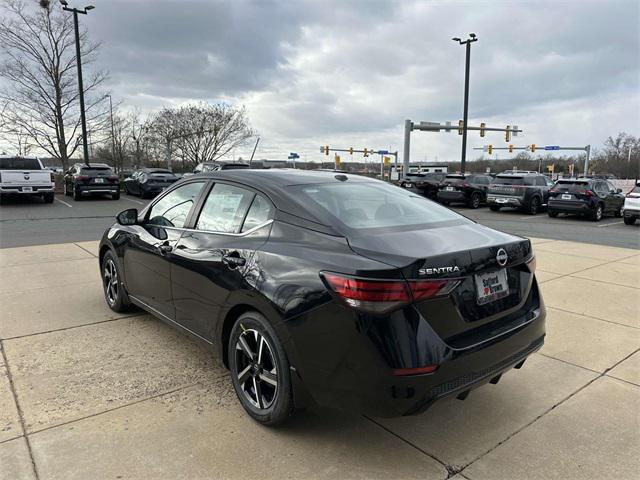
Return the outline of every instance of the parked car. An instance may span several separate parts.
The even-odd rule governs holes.
[[[203,162],[197,165],[195,169],[193,170],[193,174],[204,173],[221,170],[240,169],[248,169],[252,167],[247,163],[236,161],[215,161],[213,162]]]
[[[107,305],[118,313],[136,305],[212,347],[217,358],[230,369],[233,386],[245,411],[258,422],[271,425],[284,421],[295,409],[313,405],[342,408],[375,416],[395,416],[421,413],[440,398],[452,395],[464,400],[469,391],[485,383],[497,383],[505,371],[520,367],[527,357],[543,345],[545,309],[535,277],[535,257],[529,240],[482,226],[438,204],[381,181],[357,175],[311,171],[271,169],[267,170],[225,170],[193,176],[173,185],[142,210],[128,209],[117,215],[117,224],[105,231],[99,247],[99,264]]]
[[[612,184],[605,180],[582,178],[560,180],[549,190],[548,213],[549,217],[555,217],[560,213],[565,213],[585,215],[595,221],[600,221],[604,216],[611,215],[618,217],[622,216],[622,210],[625,199],[621,189],[616,189]]]
[[[179,179],[170,170],[155,168],[146,168],[134,172],[131,177],[124,179],[124,189],[126,194],[131,195],[137,195],[142,198],[146,198],[157,194],[171,185]]]
[[[24,157],[18,156],[0,155],[0,201],[5,197],[10,195],[29,196],[37,196],[42,197],[45,203],[53,203],[54,199],[54,173],[50,170],[44,168],[40,160],[36,157]]]
[[[496,176],[492,181],[489,187],[487,195],[487,202],[491,211],[498,211],[503,207],[512,207],[520,209],[532,215],[536,215],[542,206],[546,206],[548,200],[550,187],[552,187],[554,183],[546,176],[537,172],[525,172],[515,173],[507,171]]]
[[[640,216],[640,182],[637,182],[634,188],[626,195],[623,207],[623,211],[624,223],[628,225],[633,225]]]
[[[404,187],[403,183],[410,182],[415,192],[433,200],[437,199],[438,190],[447,176],[446,173],[428,172],[429,173],[409,174],[407,177],[407,181],[401,182],[400,185]]]
[[[491,182],[492,177],[484,174],[448,174],[438,189],[437,196],[437,200],[444,205],[448,205],[451,203],[464,203],[471,208],[477,209],[481,204],[486,202],[486,198],[488,187]]]
[[[79,201],[85,196],[110,194],[112,199],[118,200],[120,196],[120,181],[119,176],[115,174],[109,165],[97,163],[92,163],[88,166],[83,163],[75,163],[64,176],[63,181],[64,194],[68,196],[72,196],[74,200]]]

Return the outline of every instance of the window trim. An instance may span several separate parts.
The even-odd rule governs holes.
[[[191,228],[196,231],[206,231],[214,233],[219,233],[223,234],[228,233],[240,233],[244,224],[244,222],[251,206],[252,205],[256,195],[256,192],[249,188],[244,187],[224,182],[213,182],[207,193],[204,197],[201,205],[199,205],[198,214],[194,216],[193,221],[193,225],[191,225]],[[197,224],[200,218],[203,209],[209,196],[217,184],[230,186],[236,188],[245,190],[253,195],[250,200],[247,208],[243,215],[242,220],[239,225],[238,232],[221,232],[203,229],[198,229]]]

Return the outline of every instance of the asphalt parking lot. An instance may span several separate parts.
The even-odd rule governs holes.
[[[139,198],[122,196],[120,200],[94,199],[77,202],[58,196],[53,205],[11,202],[1,207],[0,293],[0,479],[215,478],[304,478],[539,479],[636,478],[640,467],[640,255],[637,227],[621,226],[616,218],[597,223],[571,218],[530,217],[517,212],[459,209],[462,213],[494,227],[531,236],[538,259],[537,277],[548,309],[546,345],[518,371],[508,372],[499,383],[474,390],[464,402],[453,398],[438,403],[423,415],[396,419],[371,418],[326,410],[307,410],[276,430],[253,423],[239,406],[226,369],[212,360],[207,350],[145,313],[116,314],[105,305],[96,259],[97,239],[118,211],[147,203]],[[534,235],[530,231],[549,232],[545,239]],[[605,246],[622,242],[631,248]]]
[[[0,246],[5,247],[86,241],[98,239],[109,225],[113,224],[115,214],[127,208],[141,208],[151,200],[122,194],[119,200],[114,201],[106,197],[88,198],[78,202],[58,194],[53,204],[44,204],[40,199],[26,200],[7,200],[0,209]],[[625,226],[621,218],[610,217],[596,223],[584,218],[562,215],[557,218],[550,218],[544,211],[533,217],[517,210],[507,209],[495,213],[484,207],[474,210],[464,207],[453,207],[459,212],[476,221],[497,229],[520,235],[630,248],[640,248],[640,222],[633,226]]]

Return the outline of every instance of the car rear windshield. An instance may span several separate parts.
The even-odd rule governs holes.
[[[578,191],[583,191],[590,188],[590,183],[587,181],[567,181],[559,180],[555,186],[557,190],[573,192]]]
[[[494,184],[501,185],[523,185],[524,183],[524,178],[522,177],[506,176],[502,177],[498,176],[498,177],[494,178],[492,183]]]
[[[448,183],[454,184],[457,183],[464,181],[466,177],[463,175],[447,175],[444,181]]]
[[[40,164],[38,160],[33,158],[17,158],[0,158],[0,170],[41,170]]]
[[[172,172],[168,170],[159,169],[157,170],[152,170],[147,173],[154,174],[172,174]]]
[[[225,170],[236,169],[244,169],[249,168],[251,167],[247,164],[223,164],[221,167],[221,169]]]
[[[337,221],[351,229],[361,229],[415,226],[433,226],[452,221],[457,222],[464,221],[464,217],[422,197],[400,188],[382,183],[356,183],[342,182],[321,184],[291,186],[293,195],[299,202],[320,218],[328,218],[333,225]]]
[[[630,193],[640,193],[640,185],[635,186],[633,189],[632,189]]]

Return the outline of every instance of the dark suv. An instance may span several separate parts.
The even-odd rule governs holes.
[[[427,197],[433,200],[437,199],[437,193],[439,188],[446,177],[446,173],[430,172],[428,173],[409,173],[406,178],[400,181],[400,186],[413,192]]]
[[[487,198],[487,202],[491,211],[498,211],[503,207],[514,207],[523,210],[532,215],[536,215],[542,206],[546,206],[549,195],[549,190],[553,183],[549,178],[537,172],[504,172],[496,176],[489,187]]]
[[[119,176],[114,173],[110,166],[104,164],[92,163],[88,166],[83,163],[77,163],[68,170],[65,175],[63,181],[64,194],[73,196],[73,200],[79,200],[84,196],[100,194],[110,194],[112,199],[118,200],[120,196],[120,183]]]
[[[616,189],[612,184],[605,180],[582,178],[577,179],[560,179],[549,192],[548,213],[549,217],[555,217],[560,213],[569,213],[586,215],[595,221],[600,221],[603,216],[610,215],[621,216],[625,198],[621,189]]]
[[[487,190],[492,178],[491,176],[482,174],[448,174],[438,189],[437,196],[437,200],[444,205],[448,205],[451,203],[465,203],[471,208],[478,208],[480,204],[486,201]]]

